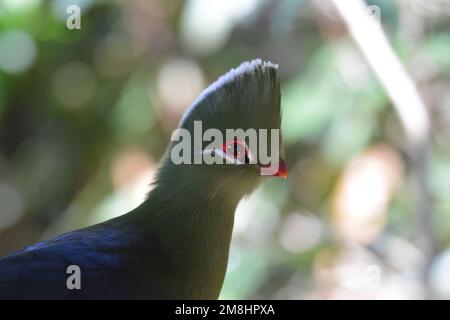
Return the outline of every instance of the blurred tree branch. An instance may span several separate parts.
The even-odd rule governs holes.
[[[370,16],[368,8],[362,0],[331,0],[345,23],[350,34],[365,57],[368,63],[391,99],[392,103],[406,134],[411,160],[412,181],[416,198],[417,230],[422,248],[425,252],[427,259],[424,263],[422,273],[424,284],[427,285],[427,278],[429,265],[435,253],[436,243],[433,225],[433,216],[434,206],[429,187],[427,173],[428,167],[430,132],[430,119],[427,109],[414,84],[402,65],[399,59],[391,47],[376,17]]]

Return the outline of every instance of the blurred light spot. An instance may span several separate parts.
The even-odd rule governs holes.
[[[320,242],[323,232],[323,227],[319,220],[310,214],[291,213],[284,220],[280,235],[280,241],[283,247],[290,252],[297,253],[303,252],[309,250]]]
[[[119,33],[115,33],[109,35],[102,40],[97,47],[95,53],[95,65],[100,74],[107,77],[119,77],[128,73],[132,68],[135,55],[131,47],[130,39],[125,34]]]
[[[183,11],[181,19],[180,32],[184,46],[190,51],[199,55],[206,55],[211,54],[223,47],[234,25],[246,17],[256,9],[258,2],[255,0],[229,0],[225,1],[217,0],[190,0]]]
[[[273,202],[267,199],[261,188],[256,191],[248,198],[241,200],[236,209],[235,216],[235,221],[233,231],[233,238],[243,238],[248,242],[258,243],[271,242],[272,237],[279,220],[279,209]]]
[[[177,58],[170,60],[163,65],[158,76],[158,93],[162,103],[169,109],[168,111],[175,114],[177,118],[182,114],[189,105],[191,105],[204,86],[204,78],[200,67],[195,62],[184,59]]]
[[[38,6],[41,2],[41,0],[2,0],[1,2],[0,0],[1,5],[3,5],[5,9],[13,11],[18,11],[27,9],[32,8]]]
[[[175,43],[173,25],[173,20],[179,20],[173,16],[178,15],[178,10],[180,2],[153,0],[137,0],[133,1],[121,1],[122,13],[124,26],[127,30],[127,35],[129,35],[133,50],[137,56],[146,52],[158,56],[163,56],[169,51],[174,50]]]
[[[385,233],[377,241],[374,245],[378,252],[383,252],[384,256],[384,259],[388,264],[402,272],[407,273],[412,273],[423,268],[423,265],[427,258],[424,253],[420,250],[412,243],[404,239]]]
[[[95,208],[92,216],[90,222],[92,224],[107,220],[123,214],[135,208],[143,202],[152,188],[152,182],[155,177],[157,166],[155,162],[150,158],[144,150],[137,149],[126,149],[119,152],[114,158],[111,170],[112,179],[115,190],[107,197]]]
[[[355,90],[364,86],[367,82],[369,78],[369,69],[358,52],[351,48],[346,46],[341,49],[337,51],[337,55],[336,60],[338,69],[340,74],[342,78],[349,87]]]
[[[59,68],[54,75],[52,81],[52,89],[55,96],[62,105],[69,107],[78,107],[87,103],[94,95],[96,87],[96,81],[95,76],[88,65],[80,62],[72,62],[67,64],[66,64]]]
[[[114,158],[111,170],[112,181],[115,188],[120,188],[134,183],[143,175],[147,175],[148,172],[153,172],[156,165],[152,159],[148,156],[146,152],[137,148],[133,148],[120,151]],[[148,184],[152,181],[148,180]]]
[[[17,190],[8,184],[2,183],[0,186],[0,230],[6,229],[12,226],[20,219],[23,214],[24,207],[23,200],[21,196]]]
[[[363,244],[367,244],[374,241],[384,226],[386,213],[389,202],[395,189],[398,184],[402,174],[402,163],[398,154],[392,149],[384,145],[380,145],[370,149],[350,162],[340,180],[334,195],[333,204],[333,211],[334,225],[340,235],[347,239],[359,242]]]
[[[28,33],[18,30],[15,30],[0,34],[0,69],[8,73],[15,74],[21,73],[29,69],[35,61],[37,50],[35,43]]]
[[[110,119],[112,127],[119,136],[126,139],[133,140],[140,137],[148,131],[155,122],[155,116],[148,93],[148,76],[145,72],[137,71],[131,75],[126,83],[123,87],[120,96],[111,113]]]
[[[414,11],[421,15],[426,15],[434,17],[445,15],[450,15],[450,3],[446,0],[429,1],[427,0],[412,0],[404,3],[408,3]],[[418,20],[416,16],[416,21]]]
[[[450,265],[450,250],[448,249],[436,257],[432,264],[430,271],[430,283],[432,288],[439,297],[439,298],[448,299],[450,298],[450,279],[449,275]]]
[[[347,295],[350,294],[360,293],[369,295],[376,294],[378,290],[382,287],[382,282],[386,275],[377,257],[362,247],[349,245],[343,249],[336,257],[334,261],[333,272],[338,286],[342,289],[350,291]],[[373,276],[377,277],[374,280]]]

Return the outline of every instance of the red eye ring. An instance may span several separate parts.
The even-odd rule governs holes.
[[[229,155],[235,158],[241,157],[244,156],[247,158],[248,154],[248,150],[247,146],[244,141],[236,140],[237,139],[225,142],[222,146],[223,151]]]

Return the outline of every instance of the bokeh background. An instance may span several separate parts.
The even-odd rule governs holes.
[[[417,87],[430,119],[430,136],[424,149],[415,150],[408,141],[394,106],[350,35],[342,19],[330,1],[274,0],[139,0],[135,1],[51,0],[0,0],[0,255],[63,232],[112,218],[137,206],[148,191],[160,158],[180,117],[200,91],[220,75],[243,61],[259,57],[279,64],[282,90],[284,150],[290,173],[288,180],[269,179],[251,197],[240,204],[237,211],[229,266],[221,298],[315,299],[368,298],[406,299],[450,298],[450,2],[445,0],[368,1],[380,8],[381,25],[393,49]],[[81,30],[68,30],[66,9],[72,3],[81,7]]]

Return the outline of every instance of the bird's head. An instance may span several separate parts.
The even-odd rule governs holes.
[[[283,159],[279,156],[281,143],[280,128],[280,86],[277,74],[277,65],[259,59],[244,63],[222,76],[202,92],[182,117],[179,127],[172,136],[172,142],[161,170],[159,180],[170,177],[175,181],[189,181],[194,185],[199,184],[212,191],[233,192],[241,196],[250,193],[257,185],[263,176],[287,177],[287,170]]]

